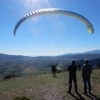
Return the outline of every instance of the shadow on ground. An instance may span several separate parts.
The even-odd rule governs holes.
[[[76,99],[74,100],[86,100],[82,95],[77,92],[76,95],[77,93],[78,97],[71,93],[68,93],[74,98]],[[92,100],[100,100],[100,98],[99,98],[95,95],[91,93],[88,95],[87,93],[86,96]]]

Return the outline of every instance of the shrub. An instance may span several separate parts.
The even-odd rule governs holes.
[[[30,99],[24,96],[20,97],[16,97],[12,100],[30,100]]]
[[[5,80],[17,77],[22,77],[19,75],[15,74],[11,74],[9,75],[5,75],[3,79]]]

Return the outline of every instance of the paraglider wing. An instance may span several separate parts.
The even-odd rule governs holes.
[[[81,15],[74,12],[69,11],[64,9],[54,8],[48,8],[46,9],[42,9],[34,11],[24,16],[19,20],[14,29],[14,35],[16,35],[16,32],[19,26],[26,20],[32,17],[33,17],[46,14],[62,14],[68,16],[70,16],[76,18],[81,21],[85,24],[88,30],[88,32],[92,33],[90,34],[94,33],[94,29],[92,25],[86,18]]]

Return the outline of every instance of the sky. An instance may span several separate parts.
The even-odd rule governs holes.
[[[69,53],[79,53],[98,49],[99,51],[100,49],[100,10],[99,12],[100,6],[100,0],[0,0],[0,49],[0,53],[12,55],[36,56],[54,56]],[[87,27],[80,21],[72,17],[61,15],[42,15],[30,18],[22,23],[16,32],[16,36],[15,37],[13,32],[15,27],[15,26],[20,19],[25,15],[28,14],[33,11],[40,9],[44,9],[47,8],[60,8],[77,13],[83,16],[91,22],[94,28],[94,32],[95,33],[91,34],[87,31]]]

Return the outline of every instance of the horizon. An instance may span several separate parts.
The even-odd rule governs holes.
[[[45,55],[35,56],[23,55],[10,54],[0,53],[1,54],[12,56],[21,56],[34,57],[55,57],[63,55],[68,55],[72,54],[70,55],[79,54],[83,54],[89,52],[100,51],[100,50],[96,49],[95,50],[87,51],[74,53],[67,53],[59,55]],[[91,53],[90,52],[90,54],[91,54]],[[97,52],[97,54],[98,54],[98,53]]]

